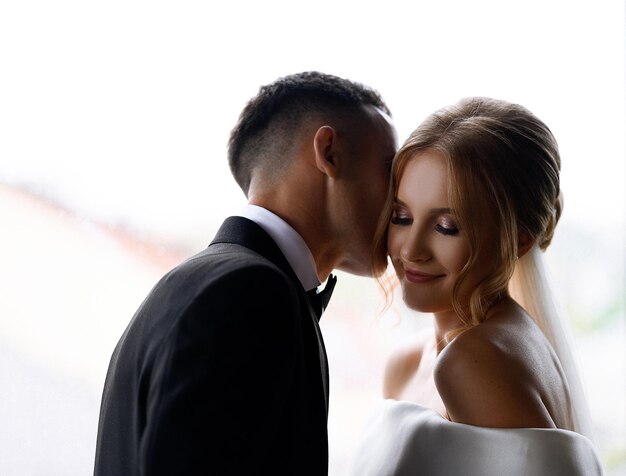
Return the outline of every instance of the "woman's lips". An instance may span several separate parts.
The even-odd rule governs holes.
[[[433,281],[444,276],[445,275],[434,275],[420,272],[416,271],[411,271],[404,269],[406,280],[413,283],[424,283]]]

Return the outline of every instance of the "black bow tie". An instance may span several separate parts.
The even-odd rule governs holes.
[[[328,279],[324,289],[318,292],[317,288],[315,288],[306,292],[308,298],[317,316],[318,320],[320,319],[322,314],[326,308],[329,302],[334,288],[337,280],[336,276],[331,274]]]

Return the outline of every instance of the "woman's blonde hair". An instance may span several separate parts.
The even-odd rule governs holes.
[[[385,256],[387,232],[399,183],[407,163],[419,153],[426,151],[436,151],[447,159],[448,175],[448,196],[450,207],[456,211],[459,226],[469,241],[470,255],[453,289],[453,306],[465,326],[449,338],[484,321],[489,307],[502,296],[514,271],[517,258],[519,233],[524,230],[544,251],[550,243],[562,209],[559,178],[560,158],[556,141],[548,127],[524,107],[501,100],[475,97],[464,99],[454,105],[442,109],[428,116],[409,137],[398,152],[393,162],[390,191],[377,229],[373,264],[375,275],[380,276],[387,268],[387,261],[377,257]],[[481,247],[479,225],[486,221],[496,230],[497,238],[489,245],[493,252],[491,272],[472,290],[469,300],[469,309],[460,302],[459,290],[463,281],[474,264]]]

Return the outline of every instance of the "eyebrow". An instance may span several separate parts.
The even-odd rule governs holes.
[[[437,214],[455,214],[455,210],[451,208],[435,208],[430,210],[432,213]],[[406,203],[396,197],[394,197],[394,204],[396,204],[409,208]]]

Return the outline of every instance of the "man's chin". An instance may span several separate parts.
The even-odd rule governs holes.
[[[353,275],[374,278],[378,278],[382,276],[387,269],[387,265],[386,256],[382,261],[373,262],[371,256],[364,260],[347,260],[339,264],[336,269]],[[384,268],[382,265],[384,263]]]
[[[370,261],[366,264],[362,262],[352,261],[344,261],[338,265],[336,269],[353,275],[365,277],[375,277]]]

